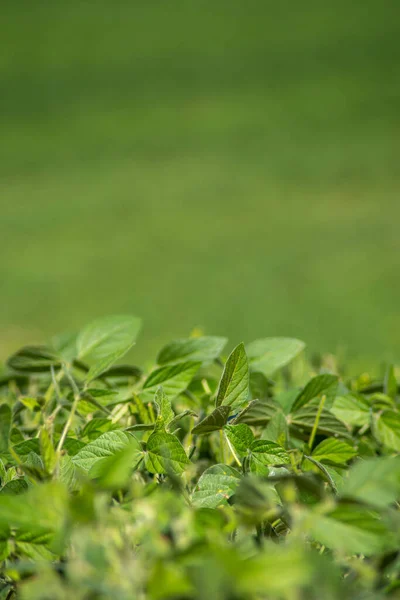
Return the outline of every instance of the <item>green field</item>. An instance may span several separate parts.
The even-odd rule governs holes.
[[[82,2],[2,0],[0,23],[0,243],[0,359],[23,342],[39,342],[61,328],[73,330],[94,317],[110,313],[135,313],[146,322],[136,353],[147,357],[168,338],[185,335],[195,326],[230,337],[232,342],[270,335],[288,335],[305,339],[313,350],[344,352],[356,360],[391,360],[400,356],[400,173],[399,166],[400,146],[400,9],[397,0],[350,2],[287,2],[220,0]]]

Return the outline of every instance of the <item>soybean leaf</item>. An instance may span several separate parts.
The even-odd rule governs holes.
[[[67,437],[64,442],[63,449],[67,451],[69,455],[69,456],[73,456],[77,454],[80,450],[86,446],[86,444],[80,439],[73,438],[71,437]]]
[[[338,380],[337,376],[328,374],[321,374],[323,375],[318,375],[309,381],[302,391],[300,392],[295,400],[291,410],[295,412],[307,404],[313,399],[322,395],[327,396],[325,404],[326,408],[328,408],[332,405],[338,385]]]
[[[126,428],[125,431],[151,431],[155,429],[155,423],[136,423]]]
[[[340,420],[347,424],[361,427],[368,424],[370,420],[371,407],[367,400],[360,394],[349,394],[344,396],[340,396],[336,398],[330,411]]]
[[[339,464],[344,464],[356,455],[356,452],[352,446],[340,440],[332,438],[327,438],[320,443],[312,452],[312,457],[321,462],[325,462]]]
[[[77,354],[77,333],[65,333],[60,335],[56,336],[51,339],[51,347],[57,355],[64,361],[69,363],[73,361]]]
[[[387,369],[385,374],[384,385],[384,393],[391,398],[394,399],[396,398],[398,391],[398,387],[394,367],[395,366],[391,365]]]
[[[324,476],[330,485],[334,493],[336,494],[338,490],[335,482],[331,475],[327,466],[326,466],[321,462],[315,458],[311,456],[304,454],[304,458],[308,459],[308,460],[318,468]],[[333,469],[330,470],[333,471]]]
[[[239,508],[240,512],[246,519],[249,523],[256,523],[263,520],[266,511],[273,507],[277,500],[277,493],[271,484],[263,479],[251,474],[241,478],[240,483],[235,494],[235,505]]]
[[[172,399],[184,392],[200,367],[202,363],[189,361],[189,362],[180,363],[173,365],[158,368],[151,372],[143,386],[143,391],[155,391],[161,384],[166,395]]]
[[[392,548],[394,543],[393,537],[385,524],[378,515],[365,508],[352,504],[339,506],[325,515],[303,509],[299,511],[303,518],[303,528],[307,528],[313,538],[331,549],[350,554],[363,554],[367,556]]]
[[[152,473],[159,474],[167,474],[171,473],[178,474],[183,472],[185,468],[190,462],[183,447],[177,437],[169,433],[157,431],[151,434],[146,445],[145,462],[147,470]]]
[[[14,354],[8,359],[7,364],[13,370],[26,373],[40,373],[50,371],[51,367],[58,369],[61,365],[59,357],[54,352],[43,346],[25,346]]]
[[[155,403],[157,407],[158,412],[155,426],[157,430],[158,429],[166,429],[169,424],[173,419],[175,415],[171,405],[171,403],[164,391],[163,387],[159,386],[156,391],[155,396]]]
[[[116,431],[110,431],[103,434],[88,444],[72,457],[73,464],[86,472],[89,472],[95,463],[100,459],[111,456],[128,445],[130,443],[135,444],[135,438],[131,435],[122,431],[118,430]]]
[[[267,376],[272,376],[275,372],[289,363],[305,348],[304,342],[293,338],[275,337],[256,340],[246,346],[246,350],[249,360],[251,370],[261,372]]]
[[[227,342],[227,338],[219,337],[203,336],[205,337],[181,339],[176,340],[166,345],[158,354],[157,361],[158,365],[163,365],[185,361],[189,361],[210,362],[219,357],[223,349]]]
[[[28,485],[24,477],[20,477],[15,479],[14,479],[5,484],[3,488],[1,489],[0,494],[18,495],[28,490]]]
[[[393,410],[386,410],[374,416],[373,425],[374,425],[373,429],[375,436],[381,444],[399,452],[400,452],[400,413]]]
[[[7,475],[7,472],[3,461],[0,458],[0,485],[2,485]]]
[[[253,472],[261,474],[267,474],[269,470],[265,467],[276,465],[287,464],[291,463],[289,455],[280,445],[268,440],[254,440],[250,448],[251,458],[250,467]]]
[[[17,529],[21,532],[34,535],[39,529],[41,534],[52,533],[61,529],[68,515],[67,505],[68,499],[65,487],[59,482],[51,482],[35,486],[31,486],[26,493],[22,493],[17,496],[4,495],[0,496],[0,527],[6,525]]]
[[[64,454],[66,455],[61,456],[59,466],[59,480],[65,484],[69,489],[74,489],[76,482],[76,468],[70,455]]]
[[[112,366],[102,373],[98,378],[101,379],[106,379],[108,380],[124,378],[128,379],[133,378],[137,380],[142,376],[143,372],[139,367],[133,365],[120,364]],[[109,392],[112,390],[108,390]]]
[[[289,435],[289,430],[286,418],[284,414],[281,410],[277,410],[270,420],[262,434],[262,438],[268,440],[273,441],[284,447],[288,439]]]
[[[123,357],[133,344],[133,343],[120,348],[109,354],[105,357],[97,361],[90,369],[86,376],[86,383],[87,385],[94,380],[98,378],[103,374],[108,371],[111,366],[121,358]]]
[[[87,422],[87,423],[81,432],[80,438],[92,441],[99,437],[102,434],[108,431],[119,429],[119,426],[115,423],[113,423],[110,419],[104,418],[94,418]]]
[[[32,439],[26,440],[17,444],[13,446],[13,450],[20,456],[27,456],[30,452],[34,452],[40,455],[40,444],[38,438],[34,438]]]
[[[55,468],[57,457],[51,440],[49,434],[45,428],[42,428],[39,435],[40,452],[44,467],[47,472],[51,474]]]
[[[271,396],[271,392],[273,387],[273,382],[269,379],[262,373],[257,371],[250,371],[250,394],[252,399],[266,399]]]
[[[220,381],[216,399],[216,406],[227,405],[236,408],[241,406],[247,401],[249,392],[249,370],[247,358],[243,342],[234,349],[228,358]]]
[[[316,403],[312,403],[304,407],[291,416],[290,419],[291,430],[294,434],[299,435],[303,432],[310,432],[313,428],[316,420],[318,409],[318,402]],[[351,436],[344,424],[340,421],[328,410],[324,408],[321,412],[317,430],[317,434],[334,435],[347,438],[351,438]]]
[[[96,479],[101,486],[107,489],[120,489],[126,485],[133,470],[144,455],[141,445],[136,439],[132,437],[128,444],[121,449],[110,456],[102,458],[93,464],[89,472],[89,476]]]
[[[223,428],[227,421],[230,411],[230,406],[224,405],[216,408],[211,414],[206,417],[192,429],[192,434],[204,434],[219,430]]]
[[[182,419],[188,416],[197,416],[195,412],[189,409],[187,409],[175,416],[174,417],[169,423],[167,427],[168,432],[173,432],[174,429],[181,419]]]
[[[250,448],[254,440],[254,436],[249,426],[245,424],[238,424],[236,425],[229,425],[225,426],[224,430],[229,441],[237,452],[241,455],[245,455]]]
[[[108,357],[117,355],[121,356],[126,353],[135,342],[141,326],[141,320],[135,317],[127,315],[98,318],[82,330],[78,337],[77,342],[78,358],[94,362],[104,361]],[[104,366],[104,370],[109,367]]]
[[[232,423],[234,424],[243,423],[254,426],[265,426],[276,413],[276,412],[281,410],[280,406],[273,400],[252,400],[235,418]]]
[[[12,418],[11,408],[5,404],[0,405],[0,454],[7,452],[9,447],[10,434],[11,430]]]
[[[384,508],[400,497],[400,457],[380,457],[363,460],[359,460],[350,470],[341,492],[343,497],[348,497],[370,504],[379,508]]]
[[[226,505],[228,500],[234,493],[240,481],[241,477],[240,473],[232,467],[222,464],[216,464],[204,471],[197,484],[192,495],[192,503],[197,508],[216,508],[221,505]]]

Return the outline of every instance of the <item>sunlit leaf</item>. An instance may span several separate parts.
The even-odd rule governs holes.
[[[250,366],[253,371],[259,371],[267,376],[271,376],[278,370],[292,361],[296,356],[302,352],[305,347],[304,342],[293,338],[268,338],[260,339],[246,345],[246,352],[249,359]]]
[[[182,472],[190,462],[181,443],[176,436],[165,432],[153,432],[147,441],[145,458],[146,466],[149,472],[161,474],[177,473],[178,474]]]
[[[157,357],[157,363],[160,365],[189,361],[202,362],[210,362],[219,357],[223,349],[227,342],[227,339],[222,337],[204,337],[182,339],[176,340],[166,345],[159,353]]]
[[[203,473],[195,487],[192,497],[193,506],[200,508],[216,508],[222,504],[227,504],[227,500],[233,495],[240,481],[241,476],[239,472],[235,469],[226,465],[218,464],[209,468]]]
[[[222,429],[227,422],[230,411],[230,406],[225,405],[215,408],[213,412],[201,421],[192,429],[192,433],[197,435],[201,434],[205,434]]]

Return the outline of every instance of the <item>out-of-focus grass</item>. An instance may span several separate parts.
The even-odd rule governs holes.
[[[313,348],[334,351],[345,343],[351,356],[390,359],[400,350],[400,214],[398,157],[400,153],[399,7],[396,1],[349,3],[237,1],[67,2],[4,0],[0,22],[0,133],[0,237],[1,243],[0,282],[0,356],[22,341],[40,340],[61,328],[72,329],[103,313],[132,312],[145,318],[145,329],[137,353],[143,356],[174,335],[184,335],[195,325],[245,341],[261,334],[302,336]]]

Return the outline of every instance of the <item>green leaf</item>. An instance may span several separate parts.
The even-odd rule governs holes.
[[[0,454],[7,452],[9,447],[10,436],[12,420],[12,415],[10,407],[3,403],[0,407]]]
[[[155,391],[161,384],[166,395],[172,399],[185,391],[188,386],[201,365],[201,362],[185,362],[169,366],[161,367],[151,372],[143,386],[144,391]]]
[[[308,530],[314,539],[331,549],[350,554],[362,554],[369,556],[383,551],[392,548],[394,540],[385,524],[378,515],[363,507],[351,504],[339,506],[325,515],[299,508],[297,517],[301,516],[302,530]]]
[[[85,447],[86,444],[80,439],[73,438],[68,436],[65,440],[63,447],[63,450],[66,450],[71,457],[77,454],[81,449]]]
[[[326,409],[331,406],[337,390],[338,384],[338,380],[337,376],[328,374],[323,374],[317,376],[310,380],[301,392],[300,392],[295,400],[291,410],[295,412],[307,404],[315,398],[324,395],[328,398],[325,403]]]
[[[398,387],[394,367],[395,366],[391,365],[387,369],[385,374],[384,385],[384,393],[391,398],[394,399],[396,398],[398,391]]]
[[[105,418],[94,418],[87,422],[80,435],[80,439],[87,439],[88,441],[92,441],[99,437],[102,434],[108,431],[119,429],[118,424],[114,423],[109,419]]]
[[[268,377],[272,375],[277,371],[292,361],[298,354],[302,352],[305,347],[304,342],[293,338],[266,338],[257,340],[247,345],[246,350],[250,366],[252,371],[257,371],[261,372]]]
[[[223,349],[227,342],[227,339],[222,337],[209,337],[205,336],[203,337],[182,339],[176,340],[166,345],[158,354],[157,361],[158,365],[163,365],[185,361],[211,362],[215,359],[219,357]]]
[[[104,372],[108,371],[111,366],[112,365],[125,355],[128,350],[133,346],[134,342],[113,352],[101,359],[92,366],[86,376],[86,383],[87,385],[94,380],[100,377]]]
[[[380,508],[384,508],[400,497],[400,457],[380,457],[358,461],[350,470],[341,492],[343,498],[353,498],[363,503],[367,503]]]
[[[314,450],[312,453],[312,457],[321,462],[325,462],[339,464],[344,464],[356,455],[356,452],[353,447],[346,443],[337,439],[331,438],[327,438],[320,443]]]
[[[318,409],[318,402],[309,404],[301,409],[290,417],[291,432],[296,435],[301,436],[302,433],[309,432],[313,429]],[[351,439],[351,435],[343,423],[336,418],[330,411],[325,408],[321,411],[317,432],[318,434],[333,435]]]
[[[237,408],[241,406],[247,401],[249,392],[249,370],[247,358],[243,342],[234,349],[228,358],[220,381],[216,399],[216,406],[227,405],[233,408]]]
[[[19,401],[27,408],[32,412],[40,410],[40,405],[37,400],[36,398],[24,396],[19,396]]]
[[[60,459],[59,468],[59,480],[63,483],[70,489],[74,489],[76,486],[76,468],[74,464],[71,456],[67,455],[62,455]]]
[[[85,327],[78,337],[77,342],[78,357],[92,362],[96,362],[104,361],[109,357],[118,355],[119,358],[128,351],[135,342],[141,326],[141,320],[132,316],[125,315],[121,316],[114,316],[98,319]],[[102,362],[104,366],[103,371],[108,367]],[[111,361],[108,366],[111,366]]]
[[[27,456],[30,452],[34,452],[40,455],[40,444],[38,438],[34,438],[32,439],[26,440],[17,444],[13,446],[13,450],[20,456]]]
[[[39,530],[41,535],[61,531],[68,516],[67,504],[68,500],[67,491],[63,484],[59,482],[53,482],[32,486],[26,492],[16,496],[5,494],[0,496],[0,527],[4,526],[8,526],[19,529],[19,534],[23,532],[28,536],[30,535],[35,536]]]
[[[6,476],[7,472],[3,461],[0,458],[0,485],[2,485]]]
[[[40,450],[40,454],[43,461],[44,468],[48,473],[52,474],[56,464],[57,458],[53,445],[47,430],[43,427],[40,432],[39,436]]]
[[[371,407],[367,400],[360,394],[349,394],[337,397],[334,402],[331,411],[337,418],[347,424],[360,427],[368,424],[370,420]]]
[[[266,426],[271,419],[275,415],[277,411],[281,411],[281,407],[273,400],[253,400],[237,415],[232,424],[245,423],[254,426]]]
[[[257,399],[261,400],[264,399],[268,399],[272,394],[273,382],[269,379],[262,373],[257,371],[250,371],[250,394],[252,399]]]
[[[242,478],[235,494],[235,506],[239,508],[241,516],[245,517],[246,522],[255,523],[263,520],[266,511],[272,508],[277,502],[277,493],[271,484],[263,479],[252,474],[249,474]]]
[[[126,446],[110,456],[101,459],[94,463],[89,473],[90,477],[95,478],[103,488],[116,490],[124,487],[128,482],[133,469],[137,466],[144,454],[143,450],[139,442],[133,437]]]
[[[20,477],[15,479],[14,479],[9,482],[1,489],[0,494],[17,495],[21,494],[27,491],[28,485],[24,477]]]
[[[268,470],[264,467],[286,464],[290,464],[290,458],[288,453],[280,446],[274,442],[265,440],[255,440],[250,447],[251,457],[250,467],[253,472],[261,474],[267,474]]]
[[[246,454],[248,450],[251,446],[254,440],[254,436],[252,431],[248,425],[244,424],[239,424],[237,425],[229,425],[225,426],[224,430],[229,441],[237,452],[242,456]]]
[[[162,386],[159,386],[156,391],[155,396],[155,403],[157,407],[158,411],[155,427],[158,429],[166,429],[169,424],[174,418],[175,415],[171,405],[171,403],[164,391]]]
[[[197,508],[216,508],[221,505],[226,505],[228,500],[234,493],[240,481],[241,477],[240,473],[235,469],[229,466],[222,464],[216,464],[204,471],[197,484],[192,495],[192,503]]]
[[[167,429],[168,432],[173,432],[179,421],[188,416],[192,416],[194,417],[198,415],[193,411],[189,409],[187,409],[175,416],[169,423]]]
[[[309,460],[308,461],[319,469],[323,475],[330,485],[334,493],[337,494],[337,486],[334,479],[332,477],[328,467],[326,466],[321,462],[315,458],[311,456],[304,454],[304,458]],[[303,469],[304,467],[305,466],[303,462]],[[333,469],[330,470],[333,471]]]
[[[126,447],[129,443],[133,443],[133,436],[120,430],[106,432],[88,444],[72,457],[73,464],[86,472],[90,471],[95,463],[101,459],[111,456],[120,450]]]
[[[398,452],[400,452],[400,413],[392,410],[386,410],[377,415],[374,415],[373,426],[374,435],[380,443],[389,448]]]
[[[211,414],[206,417],[192,429],[192,433],[197,435],[201,434],[205,434],[222,429],[226,423],[230,412],[230,406],[225,405],[216,408]]]
[[[51,367],[60,368],[61,364],[58,356],[54,352],[43,346],[26,346],[21,349],[10,357],[7,362],[7,364],[12,370],[29,373],[38,373],[50,371]]]
[[[176,436],[165,432],[158,431],[151,434],[147,442],[146,447],[145,463],[148,471],[152,473],[159,474],[182,473],[190,462],[181,443]]]
[[[288,439],[289,434],[289,430],[285,415],[281,410],[277,410],[270,420],[262,434],[262,439],[273,441],[284,447]]]
[[[77,351],[76,343],[77,339],[77,334],[68,332],[57,336],[54,336],[51,340],[51,348],[55,353],[58,356],[62,358],[62,360],[68,363],[72,362],[75,357],[76,359]]]

